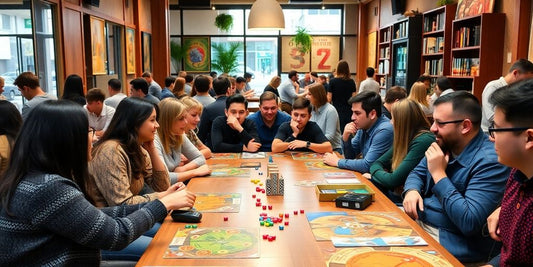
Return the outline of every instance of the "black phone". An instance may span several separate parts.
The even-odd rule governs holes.
[[[202,215],[201,213],[196,210],[196,209],[193,208],[189,210],[174,210],[171,212],[171,216],[173,220],[173,221],[178,222],[193,223],[197,223],[201,221]]]

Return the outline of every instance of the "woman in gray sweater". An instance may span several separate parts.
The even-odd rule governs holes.
[[[136,205],[125,205],[98,209],[93,206],[86,193],[87,165],[90,153],[92,130],[87,137],[88,122],[86,113],[82,107],[72,102],[60,100],[43,102],[30,113],[14,146],[12,157],[8,170],[0,180],[0,226],[0,266],[19,266],[38,265],[42,266],[75,265],[98,266],[100,260],[99,249],[120,250],[152,227],[154,223],[165,218],[168,210],[194,206],[195,195],[186,190],[183,184],[172,185],[158,200]]]

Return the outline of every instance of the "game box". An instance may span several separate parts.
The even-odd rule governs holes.
[[[315,186],[315,190],[317,197],[319,201],[323,201],[330,202],[335,201],[336,198],[343,196],[348,193],[365,194],[372,196],[372,201],[374,201],[374,197],[375,192],[368,186],[364,184],[320,184]]]

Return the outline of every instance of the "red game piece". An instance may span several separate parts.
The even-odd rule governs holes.
[[[300,214],[304,214],[304,210],[302,209],[300,209]]]
[[[260,202],[256,202],[256,206],[258,207],[262,205],[261,204]]]
[[[294,215],[298,215],[298,211],[296,209],[294,212]]]
[[[272,205],[268,205],[268,209],[271,210],[272,210],[273,206],[272,208]]]
[[[225,216],[223,219],[224,221],[228,221],[228,217]]]
[[[266,210],[267,208],[266,204],[265,206],[264,204],[262,207],[263,210]]]
[[[265,189],[261,189],[261,192],[264,193],[265,193]]]
[[[267,213],[260,213],[261,218],[262,217],[267,216]]]
[[[257,197],[256,202],[261,202],[261,200],[262,199],[258,198]]]
[[[256,195],[254,194],[253,193],[252,198],[256,198]]]
[[[285,218],[289,218],[289,213],[285,213]]]
[[[290,225],[289,224],[289,221],[285,221],[284,224],[286,226]]]
[[[275,236],[268,236],[268,241],[271,242],[275,240]]]
[[[256,187],[256,192],[261,192],[261,188],[260,187]]]
[[[262,238],[263,236],[263,240],[267,240],[269,236],[268,234],[263,234]]]

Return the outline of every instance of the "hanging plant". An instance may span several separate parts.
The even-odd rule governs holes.
[[[232,16],[228,14],[222,13],[223,14],[219,14],[215,19],[215,26],[219,29],[224,32],[229,32],[233,26],[233,18]]]
[[[216,53],[212,62],[212,68],[221,71],[225,74],[229,74],[237,70],[238,65],[238,52],[242,46],[242,42],[231,42],[227,43],[212,43],[212,48]]]
[[[311,50],[312,38],[310,34],[308,34],[306,29],[301,27],[298,27],[296,31],[296,35],[291,38],[291,40],[301,53],[307,53]]]
[[[172,60],[171,61],[174,66],[175,70],[177,71],[180,69],[182,60],[186,55],[186,49],[181,46],[178,42],[172,41],[170,43],[170,55]]]

